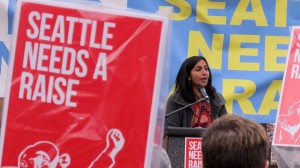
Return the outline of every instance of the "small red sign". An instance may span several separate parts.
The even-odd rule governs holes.
[[[201,168],[203,167],[202,156],[202,150],[201,146],[202,142],[202,138],[194,138],[186,137],[185,140],[185,159],[184,168]]]

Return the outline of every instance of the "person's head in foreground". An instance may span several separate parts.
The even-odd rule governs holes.
[[[264,128],[259,124],[254,121],[235,115],[224,115],[213,122],[211,126],[207,128],[202,140],[203,164],[205,168],[267,168],[269,163],[268,160],[268,141],[267,134]]]

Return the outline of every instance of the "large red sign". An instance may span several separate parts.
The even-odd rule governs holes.
[[[299,90],[300,82],[300,27],[293,27],[291,34],[291,38],[289,48],[287,61],[285,75],[284,73],[283,85],[282,89],[281,94],[279,109],[277,116],[277,121],[275,127],[274,137],[273,141],[273,145],[286,146],[300,146],[300,93],[299,95],[300,89]]]
[[[154,137],[156,116],[159,96],[163,55],[163,44],[166,28],[167,19],[160,16],[109,8],[95,5],[48,1],[40,1],[24,0],[19,3],[16,11],[14,33],[10,62],[9,87],[5,98],[4,117],[1,140],[1,167],[73,167],[83,168],[90,167],[149,167],[151,160],[152,145]]]

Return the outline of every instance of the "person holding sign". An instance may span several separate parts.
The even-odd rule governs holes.
[[[167,101],[166,112],[165,127],[200,127],[205,128],[209,127],[214,120],[219,117],[228,113],[225,106],[225,100],[221,94],[217,92],[215,88],[212,85],[212,75],[209,66],[205,57],[201,56],[193,56],[186,59],[181,66],[176,78],[174,86],[175,90],[173,94],[171,94]]]
[[[247,119],[237,115],[226,115],[221,117],[214,121],[210,127],[205,131],[202,141],[202,148],[203,162],[204,168],[267,168],[269,164],[268,157],[268,139],[267,134],[264,128],[259,124],[254,121]]]

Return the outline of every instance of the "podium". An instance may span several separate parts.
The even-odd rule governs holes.
[[[166,129],[166,135],[167,141],[166,143],[167,151],[172,167],[180,168],[184,168],[185,156],[185,138],[188,137],[202,137],[206,129],[204,128],[198,128],[178,127],[169,127],[167,128]]]

